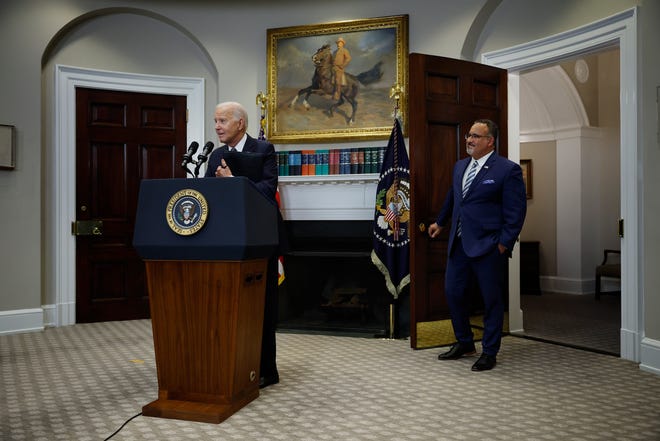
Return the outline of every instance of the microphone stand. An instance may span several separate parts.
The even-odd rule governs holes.
[[[182,166],[187,173],[188,174],[192,175],[194,177],[198,177],[188,168],[188,164],[190,163],[186,163],[186,164]],[[189,162],[195,163],[197,162],[193,160]],[[197,170],[199,167],[198,165]]]
[[[205,162],[206,162],[206,157],[199,155],[198,159],[200,159],[196,162],[196,166],[194,172],[194,177],[197,178],[199,174],[199,170],[201,165]]]

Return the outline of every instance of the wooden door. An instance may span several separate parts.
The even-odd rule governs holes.
[[[180,165],[180,160],[186,149],[186,96],[179,96],[109,91],[80,88],[76,90],[76,210],[78,233],[76,237],[76,322],[89,322],[149,318],[148,294],[146,289],[144,265],[132,246],[134,225],[140,181],[144,178],[161,178],[186,177]]]
[[[487,118],[496,122],[501,129],[497,148],[500,155],[507,156],[507,74],[505,70],[466,61],[419,54],[409,54],[409,135],[411,183],[411,347],[429,347],[420,343],[420,323],[438,321],[449,318],[449,312],[444,293],[444,279],[447,256],[449,225],[445,228],[439,238],[432,240],[427,235],[427,226],[435,221],[451,183],[453,166],[458,159],[466,157],[464,136],[476,119]]]

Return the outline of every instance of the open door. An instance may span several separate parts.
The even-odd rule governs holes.
[[[496,122],[500,128],[500,137],[496,149],[500,155],[507,157],[507,71],[477,63],[414,53],[409,56],[409,139],[411,180],[411,286],[411,327],[410,332],[412,349],[451,344],[454,340],[444,290],[444,283],[449,227],[445,228],[439,238],[432,240],[427,235],[427,227],[434,222],[450,186],[453,166],[458,159],[466,157],[464,135],[476,119],[487,118]]]

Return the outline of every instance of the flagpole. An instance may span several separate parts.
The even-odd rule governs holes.
[[[260,137],[264,137],[262,138],[265,139],[266,125],[266,105],[268,101],[268,96],[261,91],[260,90],[256,97],[256,104],[260,106],[261,115],[260,122]]]
[[[395,101],[394,105],[393,118],[396,120],[399,116],[399,109],[401,97],[403,91],[401,86],[397,83],[392,86],[390,93],[390,99],[393,99]],[[395,303],[396,299],[395,299],[390,303],[389,314],[389,339],[394,339],[395,330],[395,321],[396,307]]]
[[[400,106],[400,102],[402,98],[403,90],[401,86],[397,83],[397,84],[393,85],[390,90],[390,99],[394,99],[395,101],[395,106],[393,115],[394,119],[397,119],[399,115],[398,116]]]
[[[256,103],[260,108],[260,129],[258,139],[264,141],[266,140],[266,134],[267,120],[266,116],[267,108],[267,104],[269,97],[260,90],[256,97]],[[282,284],[285,280],[284,259],[282,255],[278,255],[278,286]],[[279,210],[281,204],[279,192],[279,188],[276,188],[275,199]]]

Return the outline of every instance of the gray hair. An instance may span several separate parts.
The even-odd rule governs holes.
[[[230,107],[234,120],[243,119],[245,123],[245,128],[247,131],[248,123],[248,117],[247,112],[243,105],[237,102],[230,101],[226,102],[220,103],[216,105],[216,110],[221,107]]]

